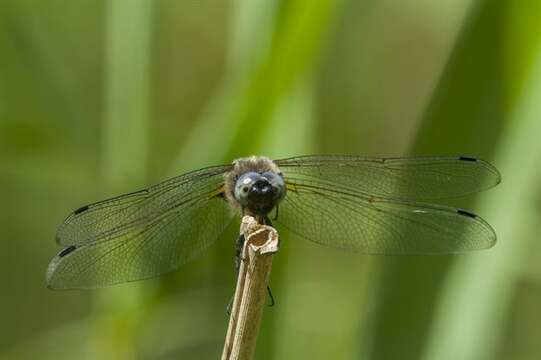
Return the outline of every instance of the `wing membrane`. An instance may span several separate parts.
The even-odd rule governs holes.
[[[461,210],[448,207],[426,204],[418,201],[459,196],[487,189],[499,183],[500,176],[497,170],[489,164],[477,159],[462,157],[414,158],[372,158],[349,156],[304,156],[275,161],[285,175],[288,192],[280,207],[280,216],[278,222],[304,237],[321,244],[368,254],[429,254],[454,253],[491,247],[496,239],[494,232],[486,222],[477,216]],[[231,165],[203,169],[180,176],[143,190],[85,206],[72,213],[60,227],[57,233],[57,242],[67,247],[51,261],[47,273],[47,284],[53,288],[90,288],[153,277],[172,270],[198,255],[218,238],[234,217],[223,197],[223,174],[231,169]]]
[[[132,193],[119,196],[82,207],[71,214],[58,229],[56,238],[58,243],[65,246],[70,245],[87,243],[128,230],[134,227],[143,227],[154,219],[170,209],[199,196],[207,190],[207,185],[218,184],[222,179],[222,174],[231,168],[229,166],[217,166],[199,170],[179,176],[148,188]]]
[[[142,191],[93,204],[74,212],[66,221],[58,232],[59,243],[71,244],[52,260],[47,271],[47,282],[49,287],[59,289],[100,287],[118,283],[154,277],[173,270],[198,255],[216,240],[231,222],[233,215],[221,193],[223,189],[223,173],[227,167],[215,167],[184,175]]]
[[[368,254],[440,254],[457,253],[488,248],[494,245],[497,237],[491,227],[481,218],[473,214],[454,208],[421,203],[372,197],[349,192],[344,188],[330,188],[315,181],[288,183],[288,194],[280,206],[280,213],[278,221],[293,232],[317,243],[346,250]]]
[[[437,157],[387,158],[328,155],[330,156],[303,156],[275,161],[284,174],[287,181],[298,181],[315,179],[330,186],[339,185],[353,191],[375,196],[405,200],[416,201],[440,199],[460,196],[488,189],[500,183],[500,175],[496,168],[484,161],[467,157]]]

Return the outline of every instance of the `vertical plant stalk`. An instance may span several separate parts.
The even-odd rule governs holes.
[[[259,224],[253,217],[245,216],[242,220],[240,233],[245,237],[244,247],[242,253],[242,260],[232,307],[232,311],[222,356],[222,360],[243,360],[252,359],[254,353],[261,322],[261,318],[266,296],[266,292],[272,264],[272,255],[278,251],[279,240],[277,231],[273,227]]]
[[[101,137],[101,172],[103,184],[107,194],[124,191],[128,188],[141,186],[146,183],[148,159],[148,132],[150,121],[150,94],[151,76],[150,69],[152,53],[152,18],[154,3],[149,0],[110,0],[106,7],[107,21],[105,57],[105,87],[104,110]],[[142,290],[144,285],[135,285],[99,293],[96,300],[97,306],[94,315],[96,326],[92,347],[95,351],[94,358],[132,359],[137,351],[136,334],[141,305],[145,300],[146,292]]]
[[[541,132],[539,93],[541,95],[541,48],[538,49],[524,87],[513,110],[509,116],[511,120],[504,132],[494,160],[504,177],[502,182],[492,195],[482,199],[479,205],[480,212],[497,225],[498,242],[492,250],[485,254],[460,258],[453,266],[444,285],[423,359],[439,359],[488,360],[497,358],[504,340],[506,326],[517,284],[520,280],[520,270],[524,263],[525,259],[529,258],[538,236],[530,237],[524,236],[525,220],[539,209],[539,203],[535,196],[538,186],[539,165],[541,161],[541,148],[538,137]]]
[[[102,146],[102,173],[107,190],[112,192],[122,189],[127,185],[140,186],[145,183],[148,163],[148,136],[150,104],[150,72],[152,29],[152,2],[148,0],[113,0],[108,3],[108,20],[106,56],[105,109],[102,135],[103,139]]]

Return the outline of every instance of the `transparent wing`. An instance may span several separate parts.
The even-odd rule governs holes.
[[[61,244],[71,244],[57,255],[51,262],[47,271],[47,283],[49,287],[58,289],[99,287],[124,282],[154,277],[173,270],[182,264],[198,255],[218,238],[231,222],[233,215],[223,196],[223,173],[225,168],[209,168],[173,179],[145,190],[97,203],[84,207],[73,213],[59,229],[58,239]]]
[[[349,190],[369,195],[406,200],[422,200],[450,198],[464,195],[488,189],[500,183],[500,175],[496,168],[484,161],[468,157],[436,157],[388,158],[345,156],[316,156],[295,157],[276,161],[287,181],[298,181],[316,179],[320,182],[329,185],[338,184]]]
[[[479,217],[465,211],[448,207],[398,200],[393,200],[349,192],[345,187],[328,188],[326,184],[315,181],[287,182],[288,193],[280,205],[278,222],[293,232],[314,242],[345,250],[370,254],[438,254],[455,253],[488,248],[494,245],[497,237],[491,227]]]
[[[87,205],[76,210],[59,226],[56,237],[57,242],[62,245],[82,244],[92,242],[105,237],[128,231],[133,228],[142,227],[170,209],[176,207],[192,198],[199,196],[213,186],[223,181],[222,177],[225,172],[231,169],[231,165],[210,167],[187,173],[142,190]]]

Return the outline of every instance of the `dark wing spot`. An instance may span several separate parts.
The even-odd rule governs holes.
[[[476,218],[477,216],[475,214],[468,212],[464,210],[458,209],[457,212],[459,214],[467,217]]]
[[[89,206],[87,205],[85,206],[84,206],[74,211],[74,215],[80,214],[81,213],[89,209]]]
[[[76,250],[76,246],[74,245],[72,245],[62,250],[58,255],[60,257],[64,257],[69,254],[75,250]]]
[[[467,157],[461,156],[459,159],[459,160],[466,161],[476,162],[478,160],[476,159],[471,157]]]

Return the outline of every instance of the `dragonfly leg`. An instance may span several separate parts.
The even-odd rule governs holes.
[[[243,261],[242,255],[243,245],[244,247],[245,238],[243,234],[240,234],[238,239],[237,239],[235,251],[235,267],[237,275],[238,276],[240,268],[241,261]],[[271,286],[267,286],[267,292],[271,301],[268,307],[273,307],[276,303],[270,287]],[[233,297],[228,303],[226,310],[227,315],[230,316],[233,303]],[[264,220],[266,225],[272,226],[270,221],[266,216]]]
[[[244,234],[240,234],[236,242],[235,249],[235,268],[237,276],[238,277],[239,272],[242,259],[242,252],[245,240]],[[226,312],[228,316],[230,316],[233,302],[233,298],[231,298],[226,308]]]
[[[242,253],[244,245],[245,239],[245,238],[244,234],[240,234],[238,239],[237,240],[235,250],[235,267],[237,275],[238,275],[240,269],[240,265],[242,260]]]
[[[263,224],[269,226],[273,227],[273,225],[269,217],[268,216],[264,216],[263,219]]]
[[[231,298],[226,307],[226,313],[229,317],[231,314],[232,306],[233,302],[233,298]]]
[[[235,269],[238,277],[241,263],[244,259],[242,257],[242,251],[244,246],[245,240],[244,234],[240,234],[237,240],[235,248]],[[271,290],[270,286],[267,286],[267,292],[271,301],[269,307],[275,306],[275,300]],[[226,307],[226,311],[227,315],[231,315],[231,311],[233,302],[233,299],[231,299]],[[266,216],[263,218],[263,222],[265,225],[272,226],[271,220]]]
[[[275,304],[275,300],[270,287],[271,286],[267,285],[267,292],[271,301],[271,302],[269,305],[269,307],[273,307]],[[273,225],[271,221],[268,216],[265,216],[263,219],[264,224],[272,227]],[[275,221],[277,219],[278,211],[278,207],[276,207],[276,215],[274,218]]]
[[[271,286],[267,286],[267,292],[269,296],[271,302],[270,303],[268,306],[270,307],[274,307],[276,303],[270,287]],[[234,299],[232,298],[231,298],[226,308],[226,313],[229,317],[231,314],[231,312]]]
[[[270,287],[271,286],[267,285],[267,292],[271,301],[271,303],[267,306],[271,307],[275,306],[275,300]]]
[[[276,211],[275,209],[275,214],[273,218],[273,220],[277,220],[278,219],[279,211],[279,205],[278,203],[275,207]]]

